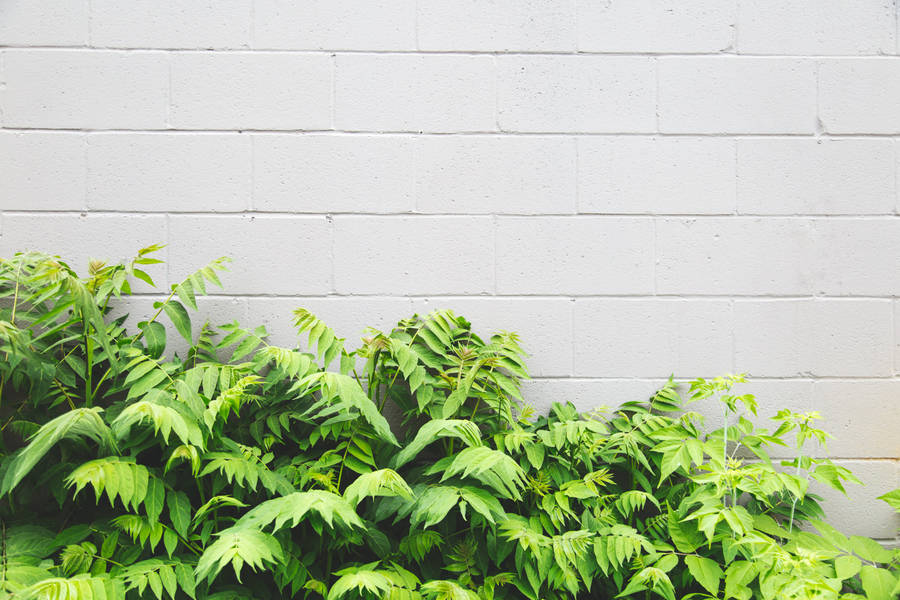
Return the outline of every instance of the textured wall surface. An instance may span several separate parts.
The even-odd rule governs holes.
[[[277,343],[294,344],[288,312],[303,304],[331,321],[342,334],[357,340],[364,325],[387,327],[410,312],[450,306],[482,326],[518,330],[532,354],[528,397],[539,407],[570,398],[584,408],[643,398],[671,373],[683,378],[746,370],[767,413],[780,406],[820,410],[837,438],[828,450],[867,482],[847,499],[829,494],[829,509],[845,530],[893,539],[899,521],[874,497],[900,484],[900,221],[897,184],[900,93],[897,8],[891,0],[503,0],[0,0],[0,256],[29,247],[59,252],[83,267],[88,256],[117,260],[152,242],[166,243],[167,266],[154,272],[164,286],[220,254],[235,258],[224,290],[204,300],[204,311],[215,321],[265,322]],[[150,309],[150,296],[135,301],[134,312]]]

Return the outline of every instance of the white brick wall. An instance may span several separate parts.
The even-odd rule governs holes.
[[[640,0],[220,0],[57,0],[0,0],[0,256],[29,247],[59,252],[83,268],[88,258],[123,259],[145,244],[167,242],[167,266],[149,269],[164,288],[207,260],[226,254],[235,258],[224,289],[202,300],[203,312],[216,323],[234,318],[267,325],[276,343],[291,344],[290,310],[306,305],[354,339],[366,324],[385,328],[412,312],[447,306],[470,317],[478,327],[519,330],[532,355],[527,397],[539,407],[571,399],[584,409],[645,397],[671,373],[687,377],[747,370],[767,416],[780,406],[821,411],[836,437],[828,449],[870,484],[829,502],[845,530],[894,538],[898,521],[873,498],[900,481],[900,197],[897,184],[900,126],[900,64],[896,0]],[[149,308],[154,295],[136,300],[131,312]]]

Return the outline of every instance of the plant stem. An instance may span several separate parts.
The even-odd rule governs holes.
[[[792,502],[789,524],[789,533],[791,533],[794,520],[796,506],[799,499],[795,496]],[[800,462],[803,454],[798,452],[797,462],[795,472],[795,476],[799,478],[800,466]]]
[[[336,485],[339,491],[342,478],[345,463],[349,448],[353,441],[355,434],[355,422],[354,425],[351,429],[351,434],[346,446],[341,460],[341,464],[339,469],[339,473]]]
[[[723,432],[723,473],[727,474],[727,469],[728,457],[727,453],[728,435],[728,407],[723,404],[723,419],[724,423]],[[727,495],[723,500],[723,505],[727,505]]]
[[[12,310],[11,317],[11,324],[15,326],[15,320],[19,295],[20,278],[21,266],[21,261],[18,265],[16,273],[16,282],[14,292],[14,297]]]
[[[92,372],[93,368],[93,341],[90,335],[90,323],[82,311],[82,318],[84,329],[85,355],[85,403],[87,407],[91,407],[93,398]]]

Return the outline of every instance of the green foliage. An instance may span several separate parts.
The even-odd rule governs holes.
[[[900,595],[899,554],[863,537],[843,535],[823,521],[815,486],[844,490],[856,478],[809,448],[828,441],[815,413],[778,412],[771,430],[755,423],[756,398],[736,392],[744,377],[735,375],[691,382],[686,403],[672,379],[648,401],[583,415],[564,401],[536,418],[519,391],[527,372],[518,336],[504,331],[482,339],[465,319],[445,310],[404,320],[389,332],[369,331],[356,350],[305,308],[293,312],[300,345],[287,348],[271,346],[264,327],[203,326],[195,340],[190,315],[227,261],[217,260],[178,283],[133,330],[110,311],[137,279],[154,285],[142,266],[156,262],[152,246],[124,265],[93,263],[83,278],[57,257],[27,252],[0,263],[0,598],[134,598],[214,600],[291,598],[429,600],[616,598],[810,600],[889,599]],[[708,432],[687,408],[693,401],[715,404],[723,417]],[[190,344],[183,356],[170,351],[166,322]],[[792,459],[774,463],[768,452],[773,445],[794,448]],[[900,490],[882,497],[900,510]],[[384,414],[400,415],[393,427]]]

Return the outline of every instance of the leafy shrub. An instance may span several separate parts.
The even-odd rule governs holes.
[[[900,556],[863,537],[846,537],[825,523],[810,480],[842,490],[853,475],[828,461],[801,453],[806,441],[825,441],[811,414],[777,413],[774,432],[754,425],[755,399],[732,391],[741,376],[694,381],[687,401],[719,402],[724,417],[720,427],[705,434],[699,413],[687,411],[672,380],[645,403],[627,403],[612,411],[581,414],[569,403],[555,403],[549,415],[535,417],[522,403],[520,384],[527,374],[518,338],[509,332],[481,338],[466,320],[445,310],[401,321],[390,333],[372,331],[353,351],[324,323],[302,308],[293,314],[306,351],[268,345],[264,328],[204,325],[195,336],[189,311],[225,265],[220,259],[178,284],[132,332],[123,317],[110,319],[110,305],[129,292],[134,277],[153,285],[143,266],[155,262],[153,246],[125,265],[93,264],[82,279],[58,258],[29,252],[0,263],[0,441],[3,461],[0,470],[0,595],[5,598],[185,598],[206,599],[311,597],[416,599],[709,598],[889,599],[900,591],[894,569]],[[166,317],[190,346],[182,357],[168,352]],[[766,449],[790,441],[799,456],[775,467]],[[383,414],[388,403],[396,407],[400,420],[393,429]]]

